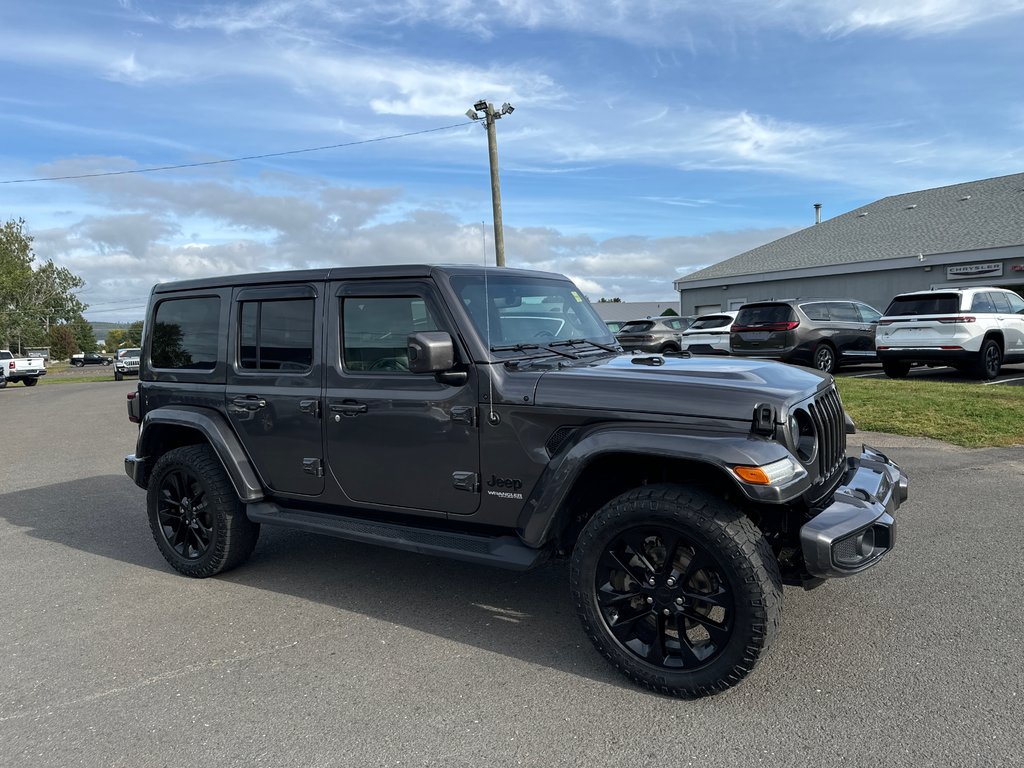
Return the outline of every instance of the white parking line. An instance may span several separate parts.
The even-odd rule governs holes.
[[[884,372],[875,372],[871,373],[858,374],[846,376],[846,378],[859,378],[870,377],[885,376]]]
[[[987,382],[983,382],[983,385],[989,385],[1010,383],[1011,382],[1024,381],[1024,377],[1018,377],[1014,378],[1000,380],[996,380]]]

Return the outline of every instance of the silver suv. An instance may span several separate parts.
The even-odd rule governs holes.
[[[878,324],[876,340],[877,353],[887,376],[894,378],[905,377],[913,363],[948,365],[982,379],[996,378],[1003,363],[1024,362],[1024,299],[1009,290],[991,287],[945,289],[901,294],[894,298]]]
[[[630,321],[624,324],[616,334],[616,339],[626,351],[636,351],[661,354],[679,352],[681,348],[681,334],[690,324],[694,317],[660,316]]]

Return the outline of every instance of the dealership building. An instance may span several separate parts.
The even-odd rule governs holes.
[[[896,294],[912,291],[985,285],[1003,286],[1020,292],[1024,285],[1024,173],[891,196],[814,225],[673,281],[680,296],[680,314],[689,315],[733,309],[752,301],[789,298],[850,298],[865,302],[883,311]]]

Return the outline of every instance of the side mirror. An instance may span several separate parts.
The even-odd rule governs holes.
[[[408,366],[410,371],[414,373],[435,373],[447,371],[454,367],[454,345],[451,337],[447,332],[437,331],[413,333],[408,336],[407,345]]]

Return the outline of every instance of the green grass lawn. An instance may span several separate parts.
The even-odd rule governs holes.
[[[964,383],[947,383],[904,380],[840,378],[836,380],[845,407],[859,429],[931,438],[971,448],[1018,445],[1024,445],[1024,387],[983,386],[976,382]]]

